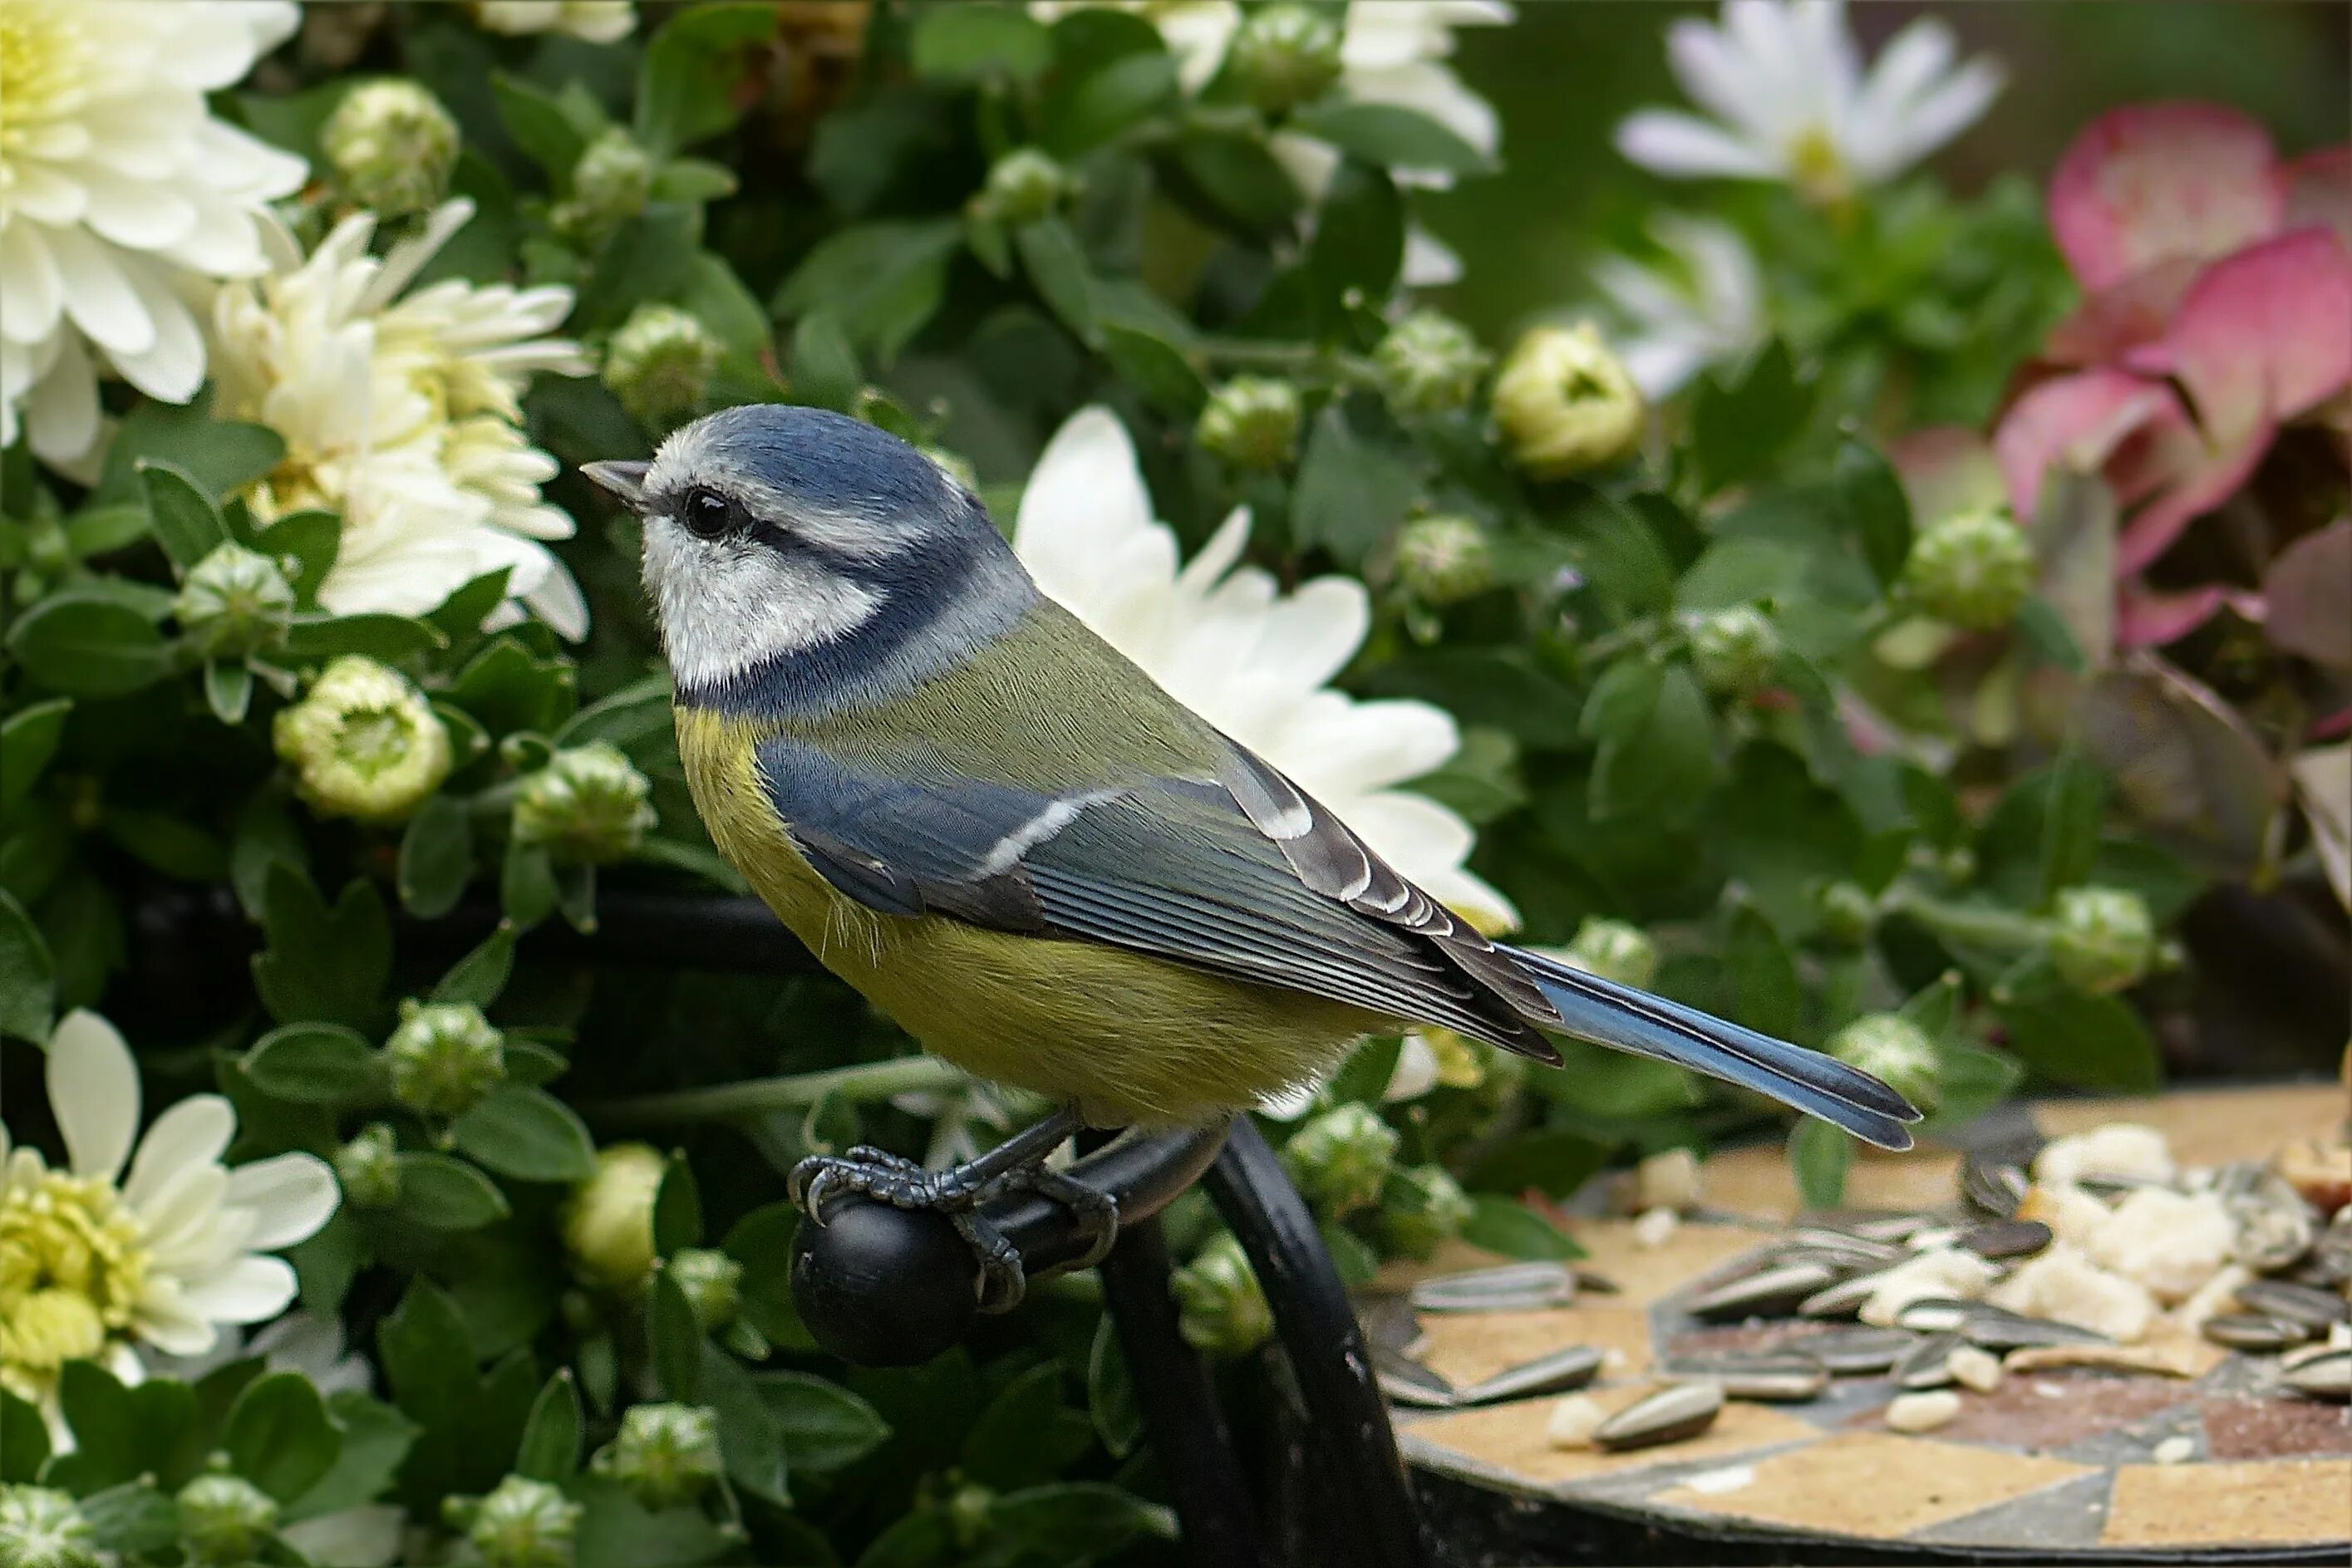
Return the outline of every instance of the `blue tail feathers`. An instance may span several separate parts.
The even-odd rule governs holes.
[[[1833,1058],[1780,1040],[1677,1003],[1597,977],[1523,949],[1505,950],[1528,972],[1564,1019],[1569,1033],[1600,1044],[1658,1058],[1758,1092],[1831,1123],[1877,1146],[1902,1151],[1913,1144],[1906,1124],[1919,1120],[1919,1112],[1884,1082]]]

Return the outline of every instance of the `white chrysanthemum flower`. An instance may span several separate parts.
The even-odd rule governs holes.
[[[1696,20],[1677,21],[1668,32],[1668,57],[1679,83],[1714,120],[1667,110],[1642,110],[1620,124],[1615,142],[1624,157],[1671,178],[1717,176],[1788,182],[1814,201],[1831,202],[1896,175],[1961,133],[1983,114],[2004,82],[2000,66],[1982,57],[1959,65],[1952,31],[1937,18],[1920,18],[1897,33],[1865,75],[1839,0],[1726,0],[1720,26]]]
[[[505,566],[513,594],[569,638],[584,634],[587,611],[577,586],[546,543],[572,535],[574,520],[540,497],[559,465],[530,444],[520,428],[520,394],[535,371],[583,375],[592,367],[574,342],[548,336],[570,313],[573,295],[560,286],[524,289],[448,279],[404,295],[418,271],[474,210],[462,199],[436,210],[420,234],[394,246],[381,259],[368,253],[375,220],[363,213],[342,221],[306,261],[281,231],[274,231],[275,268],[264,278],[222,289],[213,327],[221,415],[268,423],[288,442],[286,460],[247,497],[262,518],[311,506],[343,514],[341,549],[319,597],[334,612],[424,613],[471,579]]]
[[[1653,222],[1650,231],[1666,254],[1666,265],[1650,266],[1619,255],[1603,257],[1592,265],[1593,281],[1622,319],[1625,329],[1613,335],[1622,361],[1645,396],[1654,402],[1671,395],[1705,367],[1741,356],[1763,341],[1768,333],[1762,277],[1754,256],[1738,230],[1714,220],[1664,214]]]
[[[171,0],[6,0],[0,4],[0,448],[16,442],[21,423],[37,456],[61,465],[86,458],[100,434],[98,378],[112,373],[155,399],[185,402],[205,380],[205,347],[191,298],[215,279],[256,274],[265,266],[257,219],[267,202],[300,187],[305,163],[210,117],[205,94],[233,84],[299,25],[299,8],[284,0],[184,4]]]
[[[1360,701],[1327,685],[1356,653],[1370,628],[1370,597],[1360,582],[1337,574],[1312,580],[1286,594],[1265,570],[1237,564],[1248,539],[1250,514],[1237,508],[1198,555],[1180,569],[1175,535],[1154,519],[1130,438],[1109,411],[1093,406],[1073,415],[1049,443],[1020,502],[1013,548],[1042,589],[1123,653],[1173,695],[1291,777],[1404,874],[1488,931],[1508,928],[1517,914],[1501,894],[1462,865],[1475,840],[1470,825],[1448,808],[1398,786],[1439,768],[1459,749],[1458,727],[1443,709],[1414,700]]]
[[[615,43],[628,37],[635,27],[636,16],[631,0],[476,0],[471,8],[478,26],[486,30],[508,35],[526,35],[551,32],[566,34],[593,43]]]
[[[0,1384],[55,1414],[57,1375],[68,1359],[97,1360],[127,1383],[144,1377],[142,1347],[179,1356],[213,1350],[222,1325],[262,1322],[283,1313],[297,1293],[295,1271],[273,1252],[311,1236],[331,1217],[340,1197],[331,1168],[310,1154],[289,1153],[228,1169],[220,1161],[236,1131],[236,1112],[220,1094],[190,1095],[161,1114],[136,1146],[142,1092],[136,1065],[118,1031],[93,1012],[77,1011],[59,1023],[47,1049],[47,1082],[51,1111],[66,1145],[68,1165],[54,1170],[34,1148],[9,1148],[5,1123],[0,1132]]]

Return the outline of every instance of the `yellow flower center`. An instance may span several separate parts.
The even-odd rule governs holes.
[[[107,1180],[44,1170],[28,1182],[16,1175],[0,1193],[0,1382],[31,1398],[52,1382],[65,1361],[99,1355],[110,1337],[128,1332],[146,1286],[150,1262],[146,1228]]]
[[[1842,201],[1851,193],[1851,172],[1836,143],[1825,127],[1814,123],[1797,135],[1790,142],[1788,154],[1792,182],[1802,194],[1817,204],[1827,204]]]
[[[6,0],[0,4],[0,193],[14,183],[16,160],[40,152],[36,141],[37,127],[79,108],[93,73],[88,37],[68,23],[67,9],[47,0]]]

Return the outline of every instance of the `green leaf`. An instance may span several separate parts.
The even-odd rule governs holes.
[[[576,674],[571,660],[560,656],[541,657],[532,653],[517,636],[508,634],[498,637],[467,663],[448,689],[450,699],[478,720],[492,737],[502,737],[520,730],[545,736],[556,732],[572,715],[577,704]]]
[[[142,460],[169,462],[186,471],[209,496],[219,497],[239,492],[283,463],[287,449],[283,438],[267,425],[214,418],[210,387],[185,405],[142,399],[124,418],[109,449],[96,498],[110,502],[137,499],[141,489],[137,469]]]
[[[800,1318],[791,1291],[790,1272],[793,1237],[802,1216],[789,1202],[779,1201],[753,1209],[730,1228],[721,1244],[728,1255],[744,1266],[740,1287],[742,1317],[770,1341],[787,1347],[813,1347],[814,1342]]]
[[[575,125],[558,99],[531,83],[502,71],[492,71],[489,81],[501,121],[513,143],[542,169],[553,186],[566,187],[589,139]]]
[[[411,1222],[429,1229],[457,1231],[475,1229],[506,1217],[509,1205],[496,1185],[475,1166],[444,1154],[411,1151],[398,1155],[401,1185],[397,1213]]]
[[[1172,1537],[1173,1526],[1166,1513],[1118,1487],[1097,1482],[1059,1482],[1001,1495],[992,1505],[988,1520],[994,1537],[1032,1559],[1060,1563],[1091,1563],[1113,1557],[1141,1534]]]
[[[1713,374],[1702,382],[1692,408],[1692,453],[1702,489],[1710,495],[1763,473],[1800,434],[1811,414],[1814,391],[1811,382],[1801,382],[1787,346],[1776,338],[1738,371]]]
[[[1441,171],[1458,175],[1486,172],[1493,167],[1487,157],[1446,126],[1419,111],[1391,104],[1339,100],[1310,106],[1292,117],[1290,129],[1326,142],[1362,162],[1379,167]]]
[[[791,338],[790,362],[791,382],[796,395],[814,405],[845,413],[851,408],[865,377],[855,348],[839,319],[829,310],[820,308],[808,311],[796,322]]]
[[[1584,1249],[1549,1221],[1517,1201],[1489,1194],[1472,1195],[1473,1213],[1460,1233],[1465,1240],[1505,1256],[1526,1260],[1568,1260],[1584,1256]]]
[[[1371,1037],[1359,1045],[1331,1079],[1326,1092],[1334,1103],[1360,1102],[1377,1108],[1393,1074],[1402,1049],[1402,1036],[1388,1035]]]
[[[772,306],[778,315],[795,319],[820,308],[837,320],[852,343],[887,362],[931,317],[943,299],[948,263],[961,240],[960,227],[952,221],[887,221],[851,226],[820,243],[785,279]]]
[[[301,1103],[340,1105],[372,1101],[383,1090],[372,1047],[355,1031],[335,1024],[304,1022],[284,1025],[263,1036],[241,1059],[242,1071],[259,1089],[276,1098]]]
[[[1766,916],[1752,904],[1742,904],[1732,913],[1722,959],[1732,986],[1733,1019],[1746,1027],[1787,1041],[1796,1040],[1804,1029],[1804,991],[1792,953]]]
[[[262,923],[268,946],[252,960],[257,988],[273,1016],[284,1023],[317,1019],[365,1027],[376,1021],[383,1009],[383,991],[390,977],[392,951],[389,918],[373,883],[358,877],[345,886],[331,911],[303,872],[278,862],[267,872]]]
[[[170,669],[169,649],[162,633],[148,617],[118,599],[91,588],[64,590],[37,602],[16,621],[6,638],[6,648],[33,679],[50,689],[75,696],[114,697],[136,691],[163,677]]]
[[[704,1334],[677,1279],[666,1270],[657,1270],[653,1276],[646,1304],[646,1345],[656,1386],[665,1400],[694,1404],[700,1383]]]
[[[474,865],[471,814],[466,802],[446,794],[436,794],[416,810],[404,831],[396,864],[396,884],[402,905],[412,915],[424,919],[437,918],[454,907],[463,894]]]
[[[349,654],[360,654],[388,664],[397,664],[417,653],[446,648],[449,639],[427,622],[398,614],[372,612],[343,616],[299,614],[286,635],[285,653],[300,661],[325,661]]]
[[[92,1531],[92,1545],[108,1553],[132,1556],[142,1560],[169,1548],[179,1536],[177,1507],[173,1498],[145,1479],[107,1487],[80,1497],[76,1509]]]
[[[1574,1131],[1559,1128],[1533,1128],[1507,1135],[1484,1152],[1465,1176],[1465,1185],[1475,1190],[1513,1197],[1533,1188],[1554,1199],[1566,1197],[1601,1169],[1609,1155],[1609,1146]]]
[[[42,1046],[50,1038],[56,1008],[56,968],[47,943],[31,916],[10,893],[0,888],[0,1035],[10,1035]]]
[[[1257,240],[1269,240],[1290,234],[1304,200],[1294,177],[1268,150],[1262,137],[1192,127],[1178,141],[1174,164],[1168,172],[1171,193],[1222,225],[1229,225]]]
[[[87,507],[68,520],[65,527],[68,548],[78,559],[87,560],[130,546],[152,532],[148,507],[142,505],[100,505]]]
[[[725,1533],[701,1505],[683,1505],[656,1512],[648,1511],[620,1483],[592,1476],[575,1482],[571,1490],[584,1509],[578,1526],[576,1568],[685,1568],[710,1563],[742,1550],[740,1533]],[[794,1515],[778,1513],[762,1524],[762,1540],[791,1531],[797,1542],[807,1539]],[[814,1563],[826,1562],[827,1556],[796,1553],[781,1561]]]
[[[391,1484],[420,1429],[394,1406],[358,1390],[342,1390],[328,1397],[328,1409],[342,1431],[334,1467],[288,1511],[291,1519],[317,1518],[376,1501]]]
[[[1913,531],[1909,504],[1900,481],[1888,463],[1874,448],[1851,440],[1840,448],[1832,472],[1836,496],[1847,529],[1858,539],[1864,558],[1881,587],[1891,587],[1900,577],[1910,550]]]
[[[480,1391],[476,1355],[463,1320],[446,1291],[419,1274],[412,1277],[398,1304],[377,1325],[378,1356],[400,1411],[426,1430],[445,1429],[464,1417],[467,1405]]]
[[[76,1441],[74,1453],[52,1457],[44,1481],[80,1495],[148,1473],[163,1473],[194,1412],[194,1393],[187,1384],[160,1377],[129,1388],[100,1367],[84,1360],[66,1363],[58,1384],[61,1410]]]
[[[728,130],[741,115],[741,99],[736,89],[754,67],[756,51],[774,37],[779,23],[774,6],[762,3],[709,4],[682,10],[655,37],[646,49],[635,115],[635,139],[661,158]]]
[[[1962,977],[1958,971],[1948,971],[1906,1000],[1898,1010],[1898,1015],[1922,1031],[1929,1040],[1942,1041],[1950,1035],[1958,1017],[1958,1009],[1964,988]]]
[[[1403,520],[1420,492],[1420,473],[1411,459],[1359,434],[1336,403],[1319,412],[1310,428],[1291,506],[1293,534],[1301,548],[1322,545],[1344,564],[1356,565]]]
[[[294,590],[298,604],[306,609],[316,609],[318,593],[339,555],[342,522],[334,512],[312,509],[286,514],[260,531],[255,548],[275,558]]]
[[[1065,162],[1075,159],[1162,111],[1173,108],[1180,95],[1176,62],[1164,52],[1154,50],[1126,54],[1082,76],[1050,98],[1045,108],[1042,142],[1045,150]]]
[[[1853,1155],[1853,1141],[1841,1128],[1809,1116],[1801,1116],[1792,1129],[1789,1143],[1789,1154],[1801,1198],[1808,1208],[1825,1209],[1836,1207],[1843,1204],[1847,1176]]]
[[[999,1492],[1050,1480],[1092,1447],[1095,1438],[1090,1421],[1066,1406],[1063,1390],[1063,1370],[1055,1359],[1028,1368],[1000,1389],[962,1437],[960,1466],[972,1479]]]
[[[500,567],[473,578],[458,587],[423,618],[454,643],[475,635],[493,611],[510,597],[511,567]]]
[[[501,871],[500,900],[505,921],[516,929],[528,930],[545,919],[555,908],[559,895],[554,866],[547,848],[509,836]]]
[[[1013,237],[1033,286],[1057,319],[1077,338],[1092,345],[1101,338],[1090,298],[1090,268],[1076,234],[1060,218],[1045,217],[1021,225]]]
[[[1045,69],[1053,58],[1053,39],[1045,26],[1014,5],[982,5],[934,6],[920,13],[913,30],[910,53],[913,68],[919,76],[953,80],[1002,77],[1013,81],[1026,81]]]
[[[1626,714],[1618,714],[1596,751],[1591,787],[1591,810],[1596,821],[1622,815],[1676,820],[1696,810],[1705,800],[1715,778],[1714,716],[1705,695],[1687,668],[1680,664],[1666,667],[1657,677],[1654,699],[1637,725],[1625,723]]]
[[[2118,998],[2089,996],[2061,988],[2008,1001],[1997,1009],[2007,1030],[2007,1046],[2032,1070],[2053,1081],[2076,1086],[2137,1093],[2152,1092],[2161,1086],[2161,1062],[2155,1042],[2137,1012]]]
[[[229,537],[218,506],[202,485],[184,468],[160,459],[143,459],[136,465],[155,535],[173,561],[184,573]]]
[[[698,1246],[704,1231],[698,1187],[690,1165],[682,1154],[674,1153],[668,1161],[656,1196],[653,1215],[653,1231],[656,1254],[666,1259],[675,1254],[679,1249]]]
[[[1531,1074],[1528,1085],[1547,1098],[1583,1114],[1612,1122],[1643,1120],[1685,1111],[1698,1099],[1691,1075],[1667,1062],[1624,1054],[1585,1041],[1565,1039],[1554,1041],[1564,1061],[1561,1069]]]
[[[578,1469],[583,1426],[583,1415],[576,1383],[569,1368],[561,1368],[546,1382],[532,1405],[513,1469],[518,1475],[559,1485],[570,1480]]]
[[[2049,769],[2043,820],[2040,887],[2041,900],[2045,907],[2063,890],[2087,881],[2100,852],[2100,831],[2105,817],[2106,784],[2101,771],[2079,756],[2071,752],[2061,757]]]
[[[468,1003],[486,1009],[501,995],[511,971],[517,936],[514,927],[501,923],[479,946],[459,959],[434,988],[432,1000],[443,1003]]]
[[[247,1385],[230,1410],[222,1438],[235,1471],[283,1504],[299,1498],[332,1469],[342,1437],[315,1386],[299,1372],[269,1373]]]
[[[29,705],[0,720],[0,818],[4,818],[20,800],[25,799],[54,755],[61,738],[66,717],[74,706],[70,698],[58,697]]]
[[[516,1179],[544,1182],[578,1182],[595,1174],[594,1142],[575,1113],[542,1090],[506,1085],[494,1090],[455,1120],[450,1131],[456,1147],[492,1171]]]
[[[1560,519],[1592,589],[1619,622],[1668,611],[1675,598],[1675,568],[1653,527],[1641,513],[1598,489],[1573,481],[1554,486],[1566,505]]]
[[[4,1388],[0,1388],[0,1484],[29,1484],[35,1480],[51,1450],[47,1427],[37,1406]]]
[[[1143,1437],[1142,1417],[1132,1380],[1111,1315],[1106,1312],[1098,1321],[1088,1360],[1087,1385],[1089,1415],[1103,1447],[1115,1458],[1125,1459]]]
[[[163,812],[109,807],[100,821],[103,832],[134,858],[166,875],[184,881],[208,882],[220,880],[228,871],[227,851],[215,836],[176,816]]]
[[[1351,300],[1376,308],[1388,298],[1396,281],[1404,249],[1405,223],[1403,204],[1395,185],[1381,170],[1350,159],[1342,162],[1325,193],[1306,263],[1327,321],[1340,322]]]
[[[206,661],[204,672],[204,685],[208,706],[221,723],[234,727],[242,723],[249,708],[254,682],[251,667],[243,659]]]
[[[1105,324],[1101,330],[1101,350],[1120,380],[1130,385],[1159,411],[1179,420],[1189,421],[1196,416],[1208,397],[1202,376],[1176,348],[1159,337],[1139,329],[1117,324]]]
[[[788,1481],[790,1469],[780,1425],[750,1374],[727,1351],[707,1342],[701,1344],[697,1400],[716,1411],[719,1446],[729,1479],[738,1488],[780,1507],[790,1507],[792,1500]]]

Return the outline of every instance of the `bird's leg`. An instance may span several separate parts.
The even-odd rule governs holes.
[[[796,1165],[788,1181],[788,1195],[815,1223],[824,1224],[824,1205],[835,1194],[854,1193],[905,1209],[945,1214],[980,1259],[982,1310],[1000,1313],[1018,1304],[1026,1288],[1019,1252],[980,1209],[998,1197],[1032,1189],[1073,1209],[1095,1244],[1079,1266],[1089,1268],[1108,1253],[1118,1234],[1118,1208],[1114,1198],[1045,1165],[1046,1158],[1084,1124],[1074,1108],[1064,1108],[967,1163],[934,1172],[884,1151],[858,1145],[843,1155],[812,1155]]]

